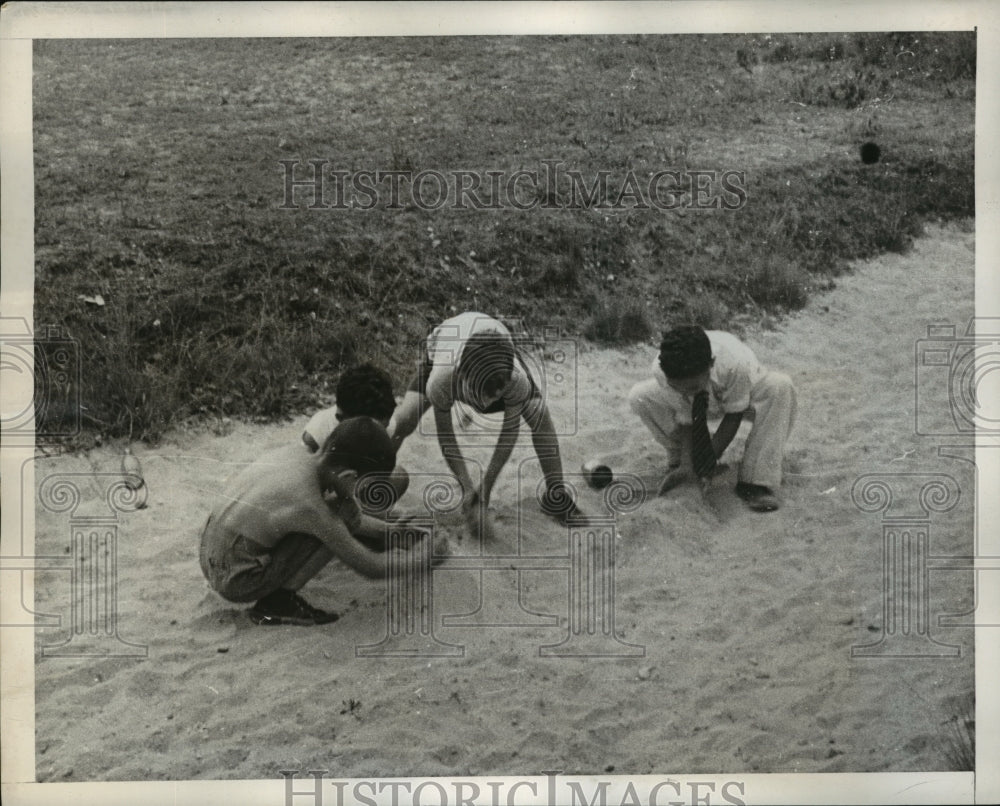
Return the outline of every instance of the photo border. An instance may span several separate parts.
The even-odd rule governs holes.
[[[2,278],[1,316],[32,319],[34,272],[33,242],[32,39],[40,38],[283,37],[456,35],[625,34],[641,30],[646,34],[910,30],[978,30],[976,114],[976,317],[996,316],[1000,290],[996,266],[999,226],[996,144],[1000,99],[996,79],[1000,74],[1000,10],[985,2],[843,2],[816,9],[791,2],[724,2],[392,3],[14,3],[6,5],[0,17],[0,139]],[[702,775],[574,777],[570,781],[627,780],[648,787],[664,780],[744,781],[746,803],[964,803],[1000,801],[1000,767],[985,760],[1000,758],[1000,736],[997,731],[1000,691],[986,681],[999,679],[1000,641],[993,628],[976,628],[977,773],[758,774]],[[32,784],[34,773],[34,630],[3,630],[0,675],[3,798],[11,805],[75,801],[79,804],[200,803],[287,804],[285,780],[70,783]],[[33,447],[4,444],[1,454],[3,553],[17,539],[29,555],[34,547],[34,511],[21,512],[21,465],[33,457]],[[981,444],[977,454],[977,546],[989,556],[1000,556],[1000,504],[989,493],[999,486],[997,453]],[[993,574],[977,573],[977,602],[990,610],[992,624],[1000,623],[1000,603]],[[3,406],[32,397],[30,377],[22,384],[4,385]],[[17,591],[8,586],[0,590],[0,611],[9,612],[21,604],[10,600]],[[30,574],[24,574],[23,596],[33,597]],[[513,779],[545,783],[544,775]],[[25,483],[35,483],[30,468]],[[379,802],[391,802],[387,791]]]

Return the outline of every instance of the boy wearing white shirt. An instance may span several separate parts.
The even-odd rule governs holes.
[[[747,439],[735,491],[754,511],[771,511],[780,507],[775,492],[781,483],[784,446],[795,418],[796,392],[788,375],[763,368],[750,348],[729,332],[705,331],[697,326],[680,326],[664,334],[652,379],[636,384],[629,393],[629,404],[658,442],[668,450],[668,471],[659,488],[660,495],[688,480],[711,477],[717,461],[733,439],[744,417],[753,418],[753,427]],[[714,435],[707,433],[707,416],[722,416]]]
[[[461,485],[466,517],[472,527],[483,522],[494,483],[513,450],[522,417],[531,430],[533,444],[545,478],[546,491],[541,500],[542,510],[564,524],[583,519],[564,482],[558,441],[547,406],[516,348],[507,327],[494,318],[478,312],[466,312],[444,321],[429,335],[425,358],[419,363],[416,375],[394,415],[388,430],[397,449],[404,439],[413,432],[427,409],[433,407],[438,439],[444,458]],[[473,483],[458,445],[451,417],[451,409],[457,401],[481,413],[504,413],[503,423],[497,444],[478,490]]]

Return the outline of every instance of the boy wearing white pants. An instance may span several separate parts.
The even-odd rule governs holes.
[[[763,368],[751,349],[730,333],[704,330],[697,326],[680,326],[664,334],[652,379],[636,384],[629,393],[629,405],[668,453],[668,471],[659,488],[660,495],[688,480],[711,478],[716,470],[717,461],[733,439],[744,417],[752,418],[753,422],[739,470],[736,492],[755,511],[771,511],[780,507],[775,492],[781,483],[784,446],[796,414],[796,392],[788,375]],[[713,435],[708,432],[707,418],[721,415],[721,422]]]

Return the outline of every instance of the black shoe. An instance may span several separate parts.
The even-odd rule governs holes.
[[[737,482],[736,489],[737,495],[745,501],[750,509],[759,512],[770,512],[779,509],[780,502],[771,490],[766,486],[743,482]]]
[[[547,515],[555,519],[563,526],[582,525],[587,524],[587,518],[577,506],[573,500],[569,491],[562,487],[557,487],[546,489],[540,500],[542,511]]]
[[[280,589],[258,601],[249,611],[249,617],[254,624],[270,626],[285,625],[310,626],[331,623],[339,619],[339,614],[314,608],[295,592],[284,589]]]

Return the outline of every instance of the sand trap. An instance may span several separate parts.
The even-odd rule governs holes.
[[[942,627],[936,617],[973,608],[971,572],[931,571],[930,638],[960,649],[960,657],[852,658],[851,646],[875,643],[886,625],[882,594],[882,515],[860,511],[851,500],[852,484],[865,473],[948,473],[963,492],[957,507],[931,518],[932,555],[970,555],[973,547],[973,466],[937,455],[937,441],[914,435],[914,345],[936,321],[964,326],[972,315],[974,255],[972,227],[934,228],[905,256],[890,255],[866,264],[773,332],[751,333],[749,340],[765,363],[791,373],[799,391],[799,415],[788,452],[784,509],[768,516],[745,511],[726,478],[705,502],[693,487],[637,505],[622,502],[614,527],[614,624],[619,656],[549,656],[539,651],[574,636],[568,563],[477,561],[478,547],[458,542],[460,558],[433,573],[433,657],[356,657],[356,648],[380,643],[387,633],[385,588],[333,563],[302,591],[311,602],[340,611],[341,621],[323,628],[260,628],[208,589],[197,563],[197,533],[224,478],[265,449],[296,440],[306,419],[266,428],[238,425],[226,436],[177,434],[155,449],[133,446],[148,479],[148,507],[121,516],[117,525],[118,627],[124,657],[39,657],[36,664],[37,774],[40,781],[277,778],[279,769],[326,769],[341,777],[566,773],[923,771],[947,768],[946,724],[973,688],[973,630],[967,626]],[[655,480],[664,458],[625,404],[628,387],[647,375],[654,348],[582,352],[551,392],[556,423],[576,434],[562,438],[565,467],[574,472],[588,458],[601,457],[618,473]],[[543,517],[529,500],[541,476],[525,430],[493,494],[499,555],[569,557],[566,531]],[[70,634],[69,573],[56,570],[37,574],[37,611],[63,616],[62,626],[38,630],[38,649],[66,641]],[[434,437],[414,434],[399,458],[418,478],[403,507],[422,507],[421,489],[446,472]],[[120,473],[121,445],[78,456],[38,458],[35,475]],[[38,510],[36,554],[69,557],[69,514]],[[83,478],[79,515],[99,513],[102,477]],[[580,504],[595,515],[604,509],[603,493],[583,489]],[[441,529],[454,535],[454,519],[443,517]],[[738,458],[742,435],[730,450]]]

